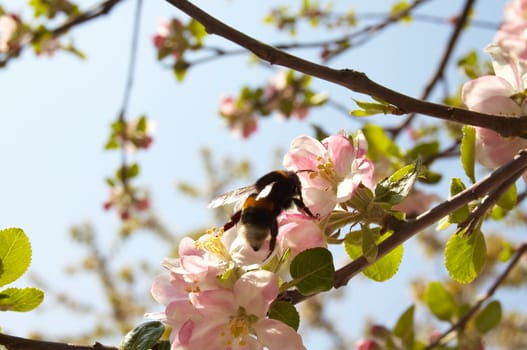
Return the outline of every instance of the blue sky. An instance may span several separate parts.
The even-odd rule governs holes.
[[[2,227],[22,227],[29,236],[33,246],[32,273],[41,275],[57,290],[62,290],[81,300],[91,301],[102,293],[89,277],[64,275],[64,265],[76,262],[85,252],[69,240],[68,229],[71,225],[90,221],[98,232],[102,243],[113,242],[118,224],[116,216],[101,209],[107,193],[104,177],[112,174],[119,164],[119,153],[103,152],[103,145],[120,107],[126,73],[135,1],[130,0],[118,6],[110,15],[78,28],[67,36],[89,57],[84,61],[62,52],[51,58],[36,58],[28,51],[0,72],[1,118],[3,129],[0,145],[2,172],[0,179],[0,222]],[[178,10],[161,0],[144,1],[138,61],[134,88],[128,116],[148,115],[157,125],[153,147],[147,153],[136,155],[143,170],[138,182],[150,187],[155,208],[165,223],[175,232],[180,233],[211,222],[204,202],[192,201],[176,192],[175,183],[181,180],[203,185],[205,178],[198,150],[204,146],[211,148],[217,160],[230,155],[235,159],[253,159],[255,175],[269,171],[273,160],[273,151],[277,146],[286,150],[293,137],[310,132],[309,123],[317,123],[332,131],[357,129],[358,123],[328,107],[314,111],[306,122],[286,121],[271,118],[261,121],[257,135],[246,141],[231,137],[217,115],[219,100],[224,94],[235,94],[242,85],[257,85],[271,77],[271,71],[250,65],[246,55],[222,59],[190,69],[183,84],[176,82],[170,71],[157,62],[151,40],[160,18],[183,17]],[[361,70],[373,80],[411,96],[419,96],[435,68],[450,32],[450,27],[435,24],[414,23],[394,26],[367,44],[332,62],[331,67]],[[375,315],[390,325],[411,301],[404,282],[416,272],[415,259],[423,259],[415,249],[408,249],[399,273],[393,280],[381,285],[359,278],[352,280],[349,295],[355,321],[351,335],[358,336],[362,330],[359,321],[364,315]],[[261,22],[266,10],[280,1],[195,1],[197,5],[242,31],[269,43],[289,40]],[[54,327],[46,330],[55,335],[69,334],[89,323],[89,319],[71,322],[69,315],[46,301],[39,314],[1,314],[0,325],[7,331],[20,335],[52,320]],[[160,261],[167,253],[166,248],[138,236],[129,243],[124,255]],[[463,36],[454,58],[470,49],[480,52],[492,39],[493,31],[473,28]],[[419,12],[447,17],[459,13],[462,3],[455,0],[443,0],[422,6]],[[321,81],[313,81],[317,90],[330,92],[335,99],[350,109],[355,107],[351,99],[364,97]],[[478,2],[475,18],[499,23],[504,1]],[[358,13],[386,11],[391,1],[347,1]],[[26,8],[24,15],[28,18],[27,6],[19,0],[7,0],[0,3],[7,10],[17,11]],[[454,87],[461,77],[453,67],[448,72],[450,86]],[[206,42],[231,48],[235,46],[218,37],[212,37]],[[424,273],[430,268],[444,275],[442,266],[424,265],[417,269]],[[371,303],[371,293],[382,293],[384,303]],[[293,53],[308,58],[317,57],[312,51],[300,50]],[[307,40],[325,37],[325,33],[312,32]],[[79,1],[85,7],[96,1]],[[22,280],[20,286],[30,282]]]

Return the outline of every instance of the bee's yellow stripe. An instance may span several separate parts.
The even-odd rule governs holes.
[[[262,198],[258,198],[258,200],[256,196],[250,195],[245,201],[243,207],[243,209],[252,208],[259,208],[266,209],[270,211],[274,210],[274,203],[270,200],[264,197]]]

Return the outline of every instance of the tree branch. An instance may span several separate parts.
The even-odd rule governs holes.
[[[348,69],[338,70],[311,62],[277,49],[253,38],[221,22],[186,0],[165,0],[199,22],[205,27],[208,33],[219,35],[247,49],[263,60],[304,73],[336,84],[347,88],[353,91],[375,97],[392,104],[406,113],[419,113],[448,121],[482,127],[494,130],[504,137],[518,136],[527,137],[527,116],[515,117],[495,116],[428,102],[419,100],[387,88],[371,80],[363,73]]]
[[[28,40],[19,48],[21,50],[29,45],[37,42],[45,35],[51,35],[52,38],[57,38],[76,26],[94,19],[100,16],[108,14],[116,5],[125,0],[106,0],[93,8],[84,12],[73,18],[69,19],[59,26],[49,31],[40,31],[32,34]],[[14,54],[10,54],[0,61],[0,67],[6,65],[10,59],[14,57]],[[21,53],[18,51],[17,55]]]
[[[117,350],[117,347],[110,347],[97,343],[91,346],[86,346],[69,344],[63,343],[29,339],[18,337],[0,333],[0,344],[4,345],[8,350],[95,350]]]
[[[505,269],[487,291],[484,296],[479,299],[463,316],[448,329],[439,336],[430,344],[424,350],[430,350],[439,345],[440,341],[446,337],[449,334],[463,327],[481,307],[483,303],[490,299],[512,270],[514,266],[516,266],[523,254],[527,253],[527,243],[523,243],[517,250],[516,254]]]
[[[465,190],[417,217],[415,220],[401,223],[398,227],[393,227],[393,234],[381,243],[378,247],[378,251],[377,260],[378,260],[409,239],[457,209],[470,202],[478,199],[490,192],[498,188],[504,183],[510,181],[512,177],[519,177],[527,168],[527,151],[521,151],[513,160],[494,171],[486,177]],[[347,284],[349,280],[372,264],[365,257],[361,256],[355,260],[336,271],[334,282],[334,287],[338,288]],[[290,301],[295,304],[301,302],[310,296],[301,295],[296,289],[283,294],[278,298]]]
[[[459,39],[462,31],[465,27],[469,19],[469,16],[474,6],[475,0],[467,0],[461,14],[456,21],[456,25],[447,44],[441,60],[434,73],[434,74],[426,86],[421,97],[422,100],[426,100],[429,96],[438,82],[443,78],[444,72],[455,46]],[[395,137],[411,123],[416,114],[412,113],[407,118],[393,133],[393,137]]]

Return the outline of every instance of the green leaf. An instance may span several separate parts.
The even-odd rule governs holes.
[[[271,306],[269,312],[269,318],[281,321],[296,330],[298,330],[299,325],[300,321],[299,315],[294,305],[289,302],[285,301],[275,301]]]
[[[493,329],[500,323],[502,315],[502,308],[500,302],[495,300],[487,304],[484,309],[481,310],[477,315],[475,319],[475,323],[476,327],[480,332],[485,333]]]
[[[415,307],[416,306],[412,305],[404,311],[397,321],[395,326],[393,330],[393,334],[401,339],[405,348],[405,349],[409,349],[413,348],[414,338],[414,315]]]
[[[147,117],[145,115],[141,115],[138,120],[135,129],[139,132],[145,132],[147,131],[148,123]]]
[[[502,241],[502,248],[499,253],[498,256],[499,261],[502,262],[507,262],[512,256],[514,252],[514,248],[510,243],[506,241]]]
[[[476,183],[475,174],[475,128],[466,124],[463,128],[463,135],[460,148],[461,154],[461,159],[462,165],[466,175],[468,176],[472,183]]]
[[[184,80],[187,71],[191,64],[181,59],[177,60],[173,66],[173,71],[178,82],[182,82]]]
[[[365,269],[363,270],[363,274],[370,279],[380,282],[390,279],[397,272],[401,262],[404,251],[403,245],[399,245],[389,253]],[[356,259],[363,255],[362,248],[362,240],[363,236],[361,231],[353,231],[348,234],[345,239],[344,242],[345,251],[351,259]],[[377,245],[392,235],[390,233],[386,233],[379,236],[376,243]],[[358,243],[358,235],[360,235],[360,246]]]
[[[146,350],[151,349],[154,344],[160,339],[164,332],[165,328],[161,322],[157,321],[151,321],[143,323],[137,326],[125,335],[123,339],[119,348],[121,350]]]
[[[481,271],[486,261],[486,246],[485,239],[480,230],[476,230],[469,235],[456,234],[451,237],[447,243],[445,251],[445,265],[451,277],[460,283],[464,284],[469,283],[475,279]]]
[[[453,296],[450,292],[446,290],[440,282],[435,281],[430,283],[427,287],[425,292],[424,297],[425,302],[432,313],[440,320],[445,321],[449,321],[453,320],[456,316],[458,312],[458,306]]]
[[[469,205],[465,205],[450,213],[448,219],[449,223],[458,223],[458,224],[463,222],[467,219],[470,214],[470,210],[468,206]],[[461,192],[466,188],[464,184],[461,179],[457,178],[452,178],[450,185],[450,195],[451,197]]]
[[[420,162],[419,160],[414,164],[408,165],[396,171],[394,174],[378,183],[375,188],[375,201],[380,202],[386,202],[393,205],[398,204],[408,196],[414,185],[420,171]]]
[[[203,39],[207,34],[205,28],[202,24],[197,21],[193,19],[191,19],[188,25],[188,28],[195,38],[198,46],[201,46]]]
[[[43,300],[44,296],[43,291],[36,288],[27,287],[29,288],[8,288],[4,290],[0,291],[0,311],[7,311],[26,312],[32,310],[41,304]]]
[[[22,229],[18,228],[8,228],[6,229],[0,230],[0,258],[3,270],[0,276],[0,286],[2,286],[12,282],[22,276],[29,266],[31,259],[31,246],[28,238]]]
[[[293,260],[290,266],[290,273],[296,283],[296,286],[301,293],[305,295],[308,295],[331,289],[333,285],[335,269],[331,252],[324,248],[312,248],[304,251],[297,255]]]
[[[353,110],[350,114],[354,116],[361,117],[369,116],[379,114],[391,114],[395,112],[396,108],[388,103],[379,99],[375,99],[379,102],[360,101],[353,99],[356,104],[362,109],[358,110]]]
[[[499,199],[496,204],[500,207],[508,211],[513,209],[516,206],[517,202],[517,191],[516,184],[513,184],[512,186],[508,188],[506,192],[502,194],[502,195]]]
[[[121,181],[125,180],[122,178],[131,179],[139,175],[140,169],[139,165],[137,163],[133,163],[133,164],[122,167],[119,168],[116,173],[116,177]]]
[[[362,254],[366,259],[370,263],[374,263],[376,259],[378,254],[378,247],[376,243],[379,234],[378,229],[376,233],[367,226],[363,226],[361,232],[362,230],[362,240],[361,244]]]
[[[391,15],[398,15],[398,13],[404,11],[408,9],[410,5],[409,4],[408,2],[403,0],[396,3],[392,6],[391,11],[390,10]],[[405,22],[411,22],[411,17],[410,15],[406,15],[402,17],[401,20]]]
[[[407,159],[411,159],[412,161],[416,159],[421,158],[421,159],[426,158],[437,155],[439,152],[439,143],[440,142],[436,141],[421,143],[417,145],[408,151],[406,155]]]
[[[401,158],[401,153],[399,148],[395,142],[388,136],[383,128],[379,126],[371,124],[367,124],[369,125],[364,126],[362,130],[364,135],[368,142],[368,158],[374,161],[385,158],[390,160],[394,157],[398,159]]]

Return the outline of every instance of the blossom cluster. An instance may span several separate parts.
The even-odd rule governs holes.
[[[116,175],[112,178],[108,178],[107,182],[109,186],[109,193],[107,198],[103,204],[105,210],[115,209],[120,218],[123,222],[128,222],[128,227],[124,228],[123,232],[130,232],[138,225],[137,220],[137,216],[141,213],[147,212],[150,208],[150,199],[148,191],[134,185],[131,180],[139,174],[139,166],[135,164],[121,166],[116,172]],[[119,119],[111,125],[111,132],[105,146],[106,150],[119,149],[125,152],[133,152],[144,149],[148,149],[153,141],[153,137],[154,123],[145,116],[142,116],[128,121]]]
[[[252,89],[246,86],[237,98],[233,96],[227,96],[222,99],[219,110],[220,114],[226,122],[229,129],[234,133],[244,138],[248,138],[257,128],[258,116],[265,116],[275,113],[284,118],[294,117],[300,119],[304,119],[308,114],[310,108],[324,104],[327,99],[327,95],[323,93],[315,93],[309,88],[310,78],[304,75],[300,76],[295,76],[294,71],[281,71],[262,88],[258,88]]]
[[[489,45],[485,50],[491,57],[494,75],[481,76],[464,84],[462,91],[462,99],[467,108],[473,111],[496,115],[517,117],[527,115],[526,87],[527,88],[527,0],[513,0],[505,6],[505,20],[495,36],[494,43]],[[527,147],[527,140],[516,137],[506,138],[489,129],[478,127],[476,131],[476,158],[482,165],[492,169],[496,168],[511,160],[518,151]]]
[[[326,216],[341,203],[351,198],[360,184],[371,187],[374,168],[372,162],[366,158],[367,144],[361,132],[354,138],[341,134],[329,136],[321,142],[309,136],[300,136],[294,140],[284,160],[284,167],[290,171],[297,171],[302,183],[302,196],[311,211],[316,214],[317,220],[296,210],[286,210],[277,219],[279,229],[276,249],[267,260],[269,252],[266,244],[258,251],[253,250],[238,230],[240,225],[226,230],[211,230],[196,240],[186,237],[180,242],[178,259],[166,258],[162,264],[168,271],[155,279],[151,289],[154,300],[166,306],[163,312],[146,314],[150,317],[161,321],[172,328],[170,339],[173,349],[275,349],[304,349],[302,339],[294,329],[281,321],[269,318],[268,313],[279,293],[281,283],[290,279],[287,268],[294,257],[306,249],[327,246],[323,224]]]
[[[15,55],[19,52],[23,35],[23,26],[19,17],[15,14],[6,14],[0,16],[0,54],[6,54]]]

